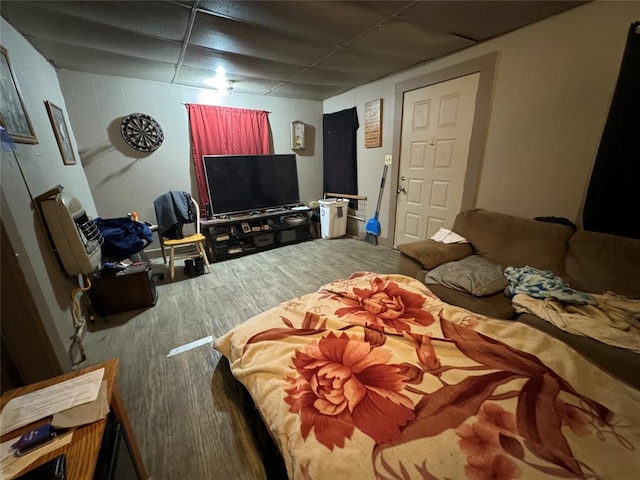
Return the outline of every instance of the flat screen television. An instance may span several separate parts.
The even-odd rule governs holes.
[[[296,154],[282,154],[278,155],[204,155],[203,160],[212,214],[217,215],[256,211],[261,211],[267,209],[299,205],[300,201],[296,159]]]

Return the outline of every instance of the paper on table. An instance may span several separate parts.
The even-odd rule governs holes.
[[[104,372],[103,368],[71,379],[10,400],[0,414],[0,435],[35,421],[78,405],[93,401],[97,398]]]
[[[439,231],[434,234],[431,239],[440,243],[450,244],[455,243],[468,243],[468,240],[454,232],[450,230],[444,228],[440,228]]]
[[[12,446],[14,444],[20,439],[20,436],[13,438],[0,444],[0,461],[4,461],[4,459],[12,455],[13,455]]]
[[[100,392],[97,398],[92,402],[84,403],[69,409],[62,412],[54,413],[51,422],[52,427],[57,429],[77,427],[95,422],[107,416],[109,412],[109,403],[107,399],[107,381],[103,380],[100,386]]]
[[[102,380],[98,397],[94,401],[83,404],[61,412],[55,413],[51,421],[51,425],[57,429],[67,429],[92,423],[106,417],[109,411],[109,405],[107,397],[107,380]]]

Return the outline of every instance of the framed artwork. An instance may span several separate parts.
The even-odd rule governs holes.
[[[11,68],[7,51],[4,47],[0,46],[0,77],[0,90],[2,101],[0,104],[0,122],[11,136],[14,142],[32,144],[37,144],[38,142],[24,104],[16,78]]]
[[[70,165],[77,164],[71,143],[69,131],[65,119],[64,114],[61,108],[50,102],[45,101],[48,113],[63,161],[65,165]]]

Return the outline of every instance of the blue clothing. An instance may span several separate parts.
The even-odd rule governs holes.
[[[158,231],[161,236],[171,239],[179,239],[184,238],[182,228],[185,223],[193,223],[197,218],[191,196],[188,192],[172,190],[160,196],[154,201],[154,205],[158,227]]]
[[[125,258],[133,254],[141,251],[149,245],[153,239],[153,235],[148,226],[142,223],[134,221],[128,217],[106,219],[96,218],[94,222],[102,234],[103,240],[101,247],[102,258],[120,259]]]
[[[510,266],[505,269],[504,274],[509,283],[505,290],[505,294],[510,297],[520,294],[525,294],[531,297],[540,299],[549,298],[554,298],[562,302],[572,304],[585,304],[596,305],[595,299],[587,293],[578,291],[571,288],[559,277],[555,276],[552,272],[533,268],[528,266],[522,267],[514,267]]]

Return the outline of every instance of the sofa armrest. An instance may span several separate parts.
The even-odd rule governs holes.
[[[418,277],[419,272],[425,271],[423,266],[420,262],[405,255],[401,254],[399,257],[398,266],[398,273],[414,278]]]
[[[459,260],[473,254],[472,246],[468,243],[460,244],[443,244],[430,239],[426,239],[401,245],[397,247],[400,252],[408,257],[421,264],[425,269],[430,270],[442,264],[453,261]]]

